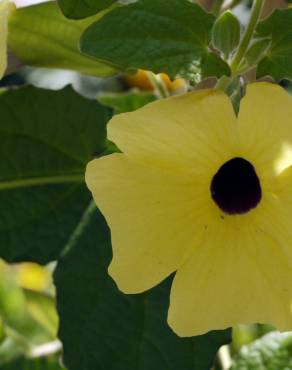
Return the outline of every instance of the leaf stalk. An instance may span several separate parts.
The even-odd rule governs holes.
[[[148,73],[147,71],[147,76],[153,87],[159,98],[165,98],[169,96],[168,90],[167,89],[164,83],[160,77],[154,73],[150,71]]]
[[[239,65],[247,50],[255,30],[262,10],[264,4],[264,0],[254,0],[252,8],[251,13],[250,19],[247,27],[242,39],[235,55],[231,63],[230,68],[231,66],[232,75],[236,75],[237,74]]]
[[[211,9],[211,13],[212,13],[216,16],[218,16],[219,15],[223,4],[225,0],[215,0],[215,1]]]

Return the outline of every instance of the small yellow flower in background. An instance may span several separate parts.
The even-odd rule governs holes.
[[[35,263],[23,263],[16,266],[16,280],[18,284],[23,288],[38,291],[44,291],[50,287],[52,283],[51,273],[46,268]]]
[[[246,95],[241,102],[239,117],[235,116],[231,103],[223,92],[202,90],[152,103],[134,112],[115,116],[108,126],[109,138],[116,143],[123,153],[115,154],[94,160],[87,165],[86,180],[97,204],[105,216],[112,233],[113,257],[109,272],[124,293],[139,293],[151,288],[176,271],[171,291],[168,323],[179,336],[192,336],[216,329],[222,329],[240,323],[269,323],[281,330],[292,330],[291,298],[292,299],[292,99],[280,86],[267,83],[256,83],[248,86]]]
[[[7,65],[7,44],[8,24],[8,18],[10,14],[15,7],[13,3],[12,3],[8,0],[0,0],[0,79],[2,78],[5,72]]]
[[[142,90],[152,90],[154,89],[153,85],[149,79],[148,74],[147,76],[147,71],[143,70],[138,70],[136,74],[132,75],[126,75],[122,76],[123,80],[130,86],[139,88]],[[167,90],[171,93],[176,93],[180,91],[181,91],[185,92],[187,88],[185,79],[180,78],[172,81],[167,74],[163,73],[161,73],[156,76],[161,79],[165,86]]]

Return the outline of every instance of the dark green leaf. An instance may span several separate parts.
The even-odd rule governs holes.
[[[88,17],[95,14],[100,11],[107,8],[118,0],[58,0],[59,5],[62,11],[66,17],[74,19],[80,19]]]
[[[69,239],[90,199],[90,195],[84,183],[84,173],[86,164],[92,157],[101,153],[107,149],[106,132],[106,123],[111,115],[111,110],[94,101],[86,100],[69,88],[56,92],[27,87],[19,90],[4,92],[0,94],[0,199],[0,216],[1,220],[0,233],[0,257],[13,262],[27,260],[46,263],[57,258]]]
[[[114,108],[116,114],[133,111],[157,99],[153,93],[149,92],[145,92],[145,93],[134,90],[129,92],[120,94],[109,94],[100,96],[98,100],[103,104],[108,106]]]
[[[124,370],[128,369],[135,370],[210,370],[216,352],[221,345],[230,342],[230,330],[213,332],[194,338],[178,338],[166,324],[166,319],[169,302],[169,290],[171,283],[171,278],[144,294],[128,295],[119,292],[115,284],[106,272],[111,256],[110,232],[102,215],[97,211],[94,205],[88,208],[79,226],[70,249],[58,265],[55,275],[55,282],[57,289],[57,302],[60,319],[60,329],[59,334],[64,346],[64,361],[69,370]]]
[[[55,358],[51,357],[53,358],[48,358],[30,359],[20,358],[12,362],[5,364],[7,365],[0,366],[0,370],[65,370],[65,368],[61,366],[61,365],[58,358]]]
[[[260,78],[268,75],[273,77],[276,80],[280,80],[284,78],[292,79],[292,9],[285,9],[283,10],[277,10],[269,17],[258,24],[257,31],[257,36],[263,38],[271,37],[271,46],[263,60],[258,64],[257,77]]]
[[[213,15],[206,13],[201,7],[186,0],[141,0],[133,4],[116,9],[106,15],[99,21],[90,26],[85,32],[81,40],[81,50],[85,53],[96,58],[101,61],[105,61],[125,71],[138,68],[150,70],[156,73],[163,72],[167,73],[171,78],[184,77],[198,83],[203,76],[215,76],[219,77],[224,74],[229,75],[230,71],[228,65],[208,49],[211,36],[211,30],[215,19]]]

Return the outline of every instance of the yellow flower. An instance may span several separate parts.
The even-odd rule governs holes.
[[[8,24],[8,18],[11,12],[15,7],[9,0],[0,0],[0,79],[2,78],[5,72],[7,65],[7,44]]]
[[[122,291],[128,293],[139,293],[152,287],[176,271],[171,291],[168,323],[179,336],[197,335],[215,329],[222,329],[240,323],[269,323],[281,330],[292,330],[291,305],[292,289],[292,98],[279,86],[267,83],[256,83],[248,87],[237,119],[228,97],[220,92],[202,90],[152,103],[132,113],[127,113],[114,117],[109,125],[109,138],[114,141],[123,152],[94,160],[89,163],[86,174],[86,181],[93,194],[96,203],[103,213],[111,229],[113,250],[113,260],[108,270]]]

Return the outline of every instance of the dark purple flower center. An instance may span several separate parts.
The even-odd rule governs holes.
[[[214,176],[210,187],[212,198],[219,208],[227,214],[233,215],[238,214],[244,214],[257,206],[262,197],[262,192],[260,182],[253,165],[248,161],[242,158],[233,158],[222,165]]]

